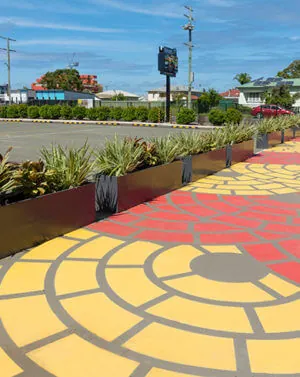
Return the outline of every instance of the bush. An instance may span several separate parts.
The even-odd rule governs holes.
[[[110,108],[108,107],[102,106],[97,108],[97,119],[101,121],[104,121],[109,119],[110,115]]]
[[[9,107],[8,105],[7,112],[7,118],[19,118],[20,114],[19,113],[19,106],[17,105],[10,105]]]
[[[129,108],[125,108],[122,113],[122,119],[125,121],[132,121],[136,119],[136,108],[134,107],[127,107]]]
[[[44,105],[40,107],[39,110],[40,117],[43,119],[50,119],[51,110],[51,106],[49,105]]]
[[[0,117],[2,118],[6,118],[7,116],[7,107],[5,106],[0,106]]]
[[[157,164],[165,164],[173,162],[180,154],[180,146],[177,142],[172,136],[169,135],[164,137],[159,138],[155,138],[151,140],[154,146],[154,156],[155,156],[157,160]]]
[[[49,111],[50,119],[59,119],[61,116],[61,106],[59,105],[54,105],[50,107]]]
[[[114,120],[120,120],[122,117],[123,112],[123,108],[121,107],[114,107],[110,109],[110,118]]]
[[[87,111],[85,110],[88,110],[84,107],[78,106],[76,106],[72,108],[72,115],[74,119],[81,120],[85,118]]]
[[[61,109],[61,117],[64,119],[68,120],[72,119],[72,107],[68,106],[62,106]]]
[[[195,121],[196,117],[195,111],[191,109],[185,108],[181,108],[177,115],[177,124],[189,124]]]
[[[237,107],[237,111],[238,110],[244,114],[251,114],[252,108],[248,106],[240,105],[240,103]]]
[[[20,118],[27,118],[28,116],[28,106],[25,104],[20,104],[19,107],[19,114]]]
[[[148,109],[145,107],[137,107],[136,110],[136,119],[142,122],[146,122],[148,119]]]
[[[165,122],[164,121],[164,112],[161,108],[155,107],[154,107],[149,110],[149,112],[148,117],[150,122],[157,123]]]
[[[225,120],[227,123],[240,124],[243,118],[243,117],[242,113],[238,110],[234,108],[230,108],[226,111]]]
[[[37,106],[29,106],[28,109],[28,117],[31,119],[35,119],[39,118],[40,114],[39,116],[39,107]]]
[[[225,122],[225,117],[226,113],[223,111],[219,109],[215,108],[216,109],[212,109],[209,113],[209,121],[214,125],[215,125],[219,126],[224,124]]]
[[[96,108],[91,108],[87,110],[87,114],[86,115],[89,120],[97,120],[98,113]]]

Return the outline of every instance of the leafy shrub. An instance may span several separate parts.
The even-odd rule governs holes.
[[[215,108],[216,109],[212,109],[209,113],[209,119],[210,123],[211,123],[218,126],[223,125],[225,121],[225,117],[226,113],[223,111],[219,109]]]
[[[201,133],[197,131],[193,131],[191,132],[182,132],[173,136],[174,142],[178,145],[179,155],[181,157],[207,152],[213,149],[215,145],[210,133]]]
[[[86,115],[89,120],[97,120],[98,114],[97,109],[95,108],[89,108],[88,110],[87,108],[87,112]]]
[[[5,106],[0,106],[0,117],[2,118],[6,118],[7,116],[7,107]]]
[[[13,188],[12,173],[16,166],[15,164],[9,163],[8,158],[9,160],[9,153],[11,152],[12,148],[10,147],[3,156],[0,153],[0,205],[1,203],[1,196],[12,189]]]
[[[19,118],[20,114],[19,113],[19,106],[17,105],[10,105],[9,107],[8,105],[7,112],[7,118]]]
[[[97,108],[97,119],[101,121],[104,121],[109,119],[110,115],[110,108],[108,107],[102,106]]]
[[[243,117],[242,113],[238,110],[233,108],[229,108],[226,112],[225,116],[225,120],[227,123],[240,124],[243,118]]]
[[[93,164],[91,161],[92,151],[86,142],[82,147],[78,148],[72,147],[63,147],[59,145],[52,145],[50,149],[42,148],[41,151],[41,155],[45,162],[46,169],[53,172],[53,184],[56,191],[63,190],[80,186],[87,182],[93,168]]]
[[[220,147],[223,147],[227,145],[236,144],[241,143],[241,142],[250,140],[254,135],[256,132],[256,128],[254,125],[246,124],[239,125],[236,123],[230,123],[232,124],[227,124],[221,129],[219,129],[219,141],[218,143]]]
[[[51,106],[49,105],[44,105],[40,107],[39,110],[40,117],[43,119],[50,119],[51,115]]]
[[[122,113],[122,119],[125,121],[132,121],[136,119],[136,108],[134,107],[127,107],[129,108],[125,108]]]
[[[181,108],[177,115],[177,123],[180,124],[189,124],[195,121],[196,117],[195,111],[191,109],[185,108]]]
[[[237,111],[238,110],[244,114],[251,114],[252,108],[248,106],[240,105],[240,103],[237,107]]]
[[[67,106],[62,106],[61,109],[61,117],[64,119],[68,120],[72,119],[72,113],[73,115],[72,108],[73,107]]]
[[[262,135],[276,131],[277,126],[275,118],[265,118],[258,123],[257,129],[258,133]]]
[[[169,135],[165,137],[151,139],[154,145],[155,155],[157,159],[157,164],[165,164],[170,163],[176,159],[180,154],[180,146],[172,136]]]
[[[79,120],[83,120],[85,118],[86,114],[86,112],[87,112],[85,107],[80,106],[76,106],[72,108],[72,114],[73,118]]]
[[[40,114],[39,116],[39,107],[37,106],[29,106],[28,109],[28,117],[31,119],[35,119],[39,118]]]
[[[61,116],[61,108],[63,108],[59,105],[54,105],[50,107],[49,111],[50,119],[59,119]]]
[[[154,107],[149,110],[149,112],[148,117],[150,122],[157,123],[165,122],[164,121],[164,111],[158,107]]]
[[[145,151],[143,146],[134,139],[125,138],[120,140],[116,134],[113,140],[107,140],[103,149],[98,151],[96,155],[95,166],[100,174],[112,176],[122,176],[132,172],[138,169],[144,162],[144,155]]]
[[[142,122],[146,122],[148,119],[148,109],[146,107],[142,107],[141,105],[141,107],[137,107],[136,110],[136,119]]]
[[[20,118],[27,118],[28,116],[28,106],[25,104],[20,104],[19,107],[19,114]]]
[[[110,118],[114,120],[118,120],[122,119],[123,109],[122,107],[114,107],[110,109]]]

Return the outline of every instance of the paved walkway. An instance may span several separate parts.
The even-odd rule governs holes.
[[[47,377],[177,377],[200,376],[205,377],[300,376],[300,138],[253,158],[156,200],[44,244],[28,252],[0,261],[0,276],[2,283],[0,289],[0,377]]]

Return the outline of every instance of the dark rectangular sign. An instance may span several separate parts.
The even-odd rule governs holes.
[[[160,73],[171,77],[176,77],[176,75],[178,71],[178,63],[177,50],[166,47],[161,47],[159,48],[158,61],[158,69]]]

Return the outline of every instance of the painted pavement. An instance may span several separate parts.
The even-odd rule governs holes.
[[[69,377],[183,377],[193,376],[212,377],[239,377],[300,376],[300,139],[254,157],[246,162],[194,183],[182,189],[121,214],[58,238],[29,251],[0,261],[0,377],[41,377],[46,376]]]

